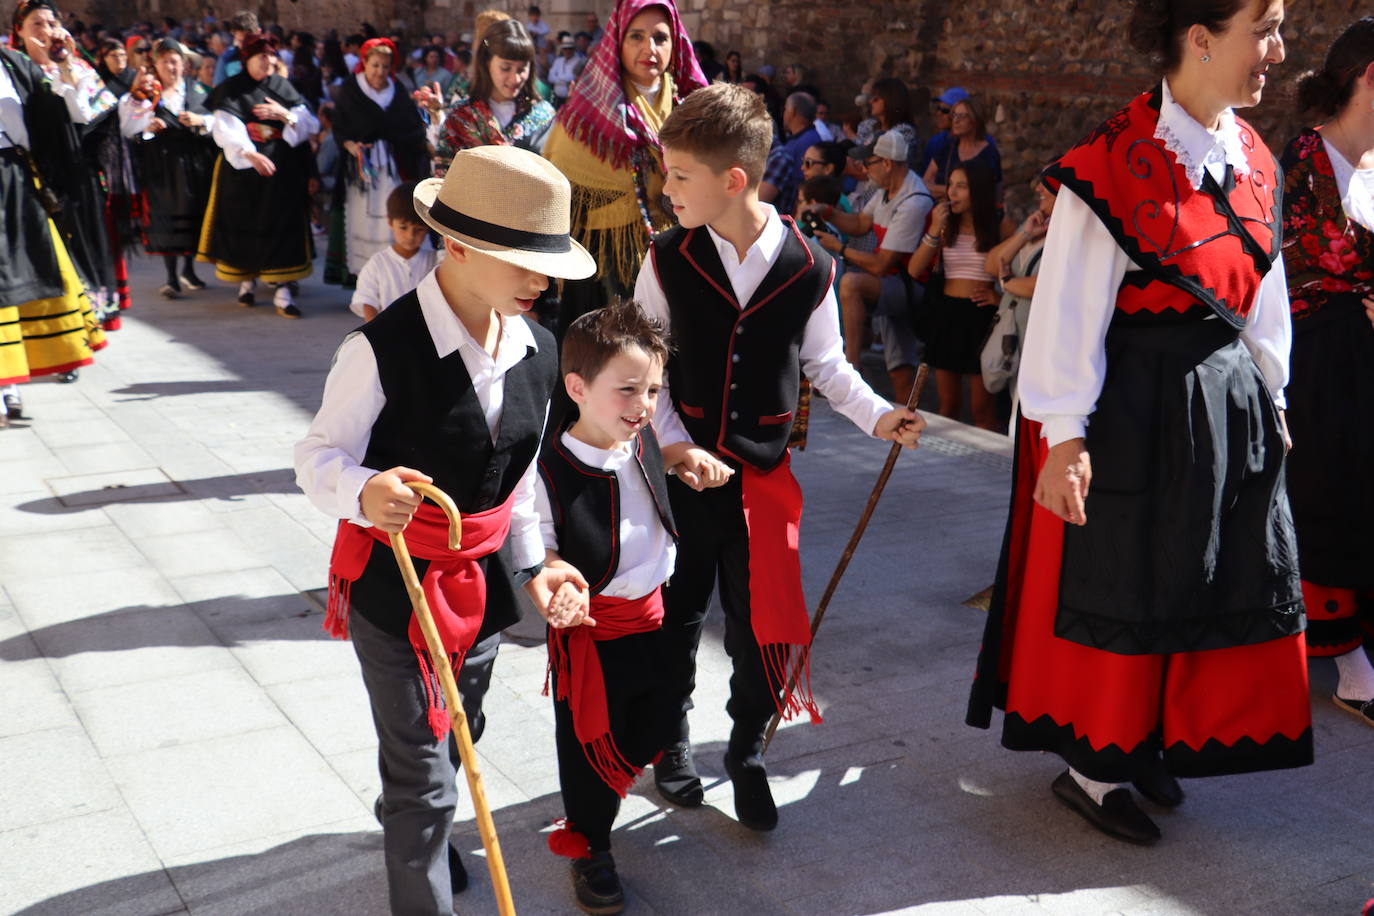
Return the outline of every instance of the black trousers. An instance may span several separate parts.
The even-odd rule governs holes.
[[[739,758],[760,754],[765,729],[776,708],[783,684],[770,682],[752,626],[749,585],[749,539],[742,506],[741,475],[737,473],[722,487],[697,492],[671,476],[668,485],[671,506],[680,534],[676,567],[665,589],[664,632],[669,653],[667,671],[680,711],[675,742],[688,740],[687,712],[693,707],[691,696],[695,685],[696,653],[713,591],[717,584],[725,617],[724,645],[733,665],[727,711],[733,721],[729,751]]]
[[[671,740],[676,727],[675,694],[670,690],[664,667],[667,646],[662,629],[594,643],[602,666],[611,732],[622,757],[638,769],[650,763]],[[610,850],[610,833],[622,800],[591,766],[575,732],[570,704],[555,699],[555,732],[561,790],[567,819],[575,830],[586,837],[592,852]]]

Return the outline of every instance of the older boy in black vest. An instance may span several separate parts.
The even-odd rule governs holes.
[[[570,187],[561,174],[539,156],[513,147],[484,147],[459,153],[446,181],[428,179],[414,190],[417,212],[445,241],[447,258],[412,291],[343,342],[327,379],[322,407],[295,453],[298,483],[315,504],[340,521],[332,558],[327,628],[337,636],[351,636],[370,698],[378,739],[382,793],[376,809],[382,823],[392,913],[451,915],[453,893],[466,886],[466,874],[448,842],[456,800],[456,752],[433,667],[388,543],[389,533],[404,530],[443,641],[453,660],[475,739],[482,730],[481,706],[502,630],[517,618],[512,567],[520,570],[540,608],[564,581],[583,582],[566,564],[544,566],[534,502],[534,461],[558,369],[553,337],[524,317],[552,275],[578,279],[594,272],[594,261],[568,236]],[[408,481],[432,482],[451,496],[464,516],[462,549],[447,550],[447,519],[403,484]],[[509,539],[510,561],[496,552]]]
[[[678,472],[668,489],[681,536],[677,565],[665,598],[665,630],[674,647],[672,675],[683,705],[678,737],[654,769],[659,792],[675,804],[700,805],[703,791],[690,756],[686,715],[694,685],[695,653],[716,577],[725,614],[725,647],[734,662],[728,711],[734,723],[723,763],[733,784],[739,822],[755,830],[771,830],[778,820],[761,755],[765,726],[775,711],[790,716],[804,710],[820,720],[804,675],[792,697],[782,698],[788,667],[799,660],[804,670],[811,637],[796,543],[803,499],[790,469],[787,447],[802,370],[835,409],[868,434],[915,448],[925,420],[878,397],[844,359],[832,285],[834,265],[829,255],[757,196],[771,138],[772,124],[760,97],[737,85],[718,84],[697,91],[675,110],[660,131],[667,177],[665,188],[681,225],[655,237],[634,294],[651,316],[664,320],[675,343],[667,378],[670,403],[654,418],[666,464]],[[716,490],[699,488],[720,482],[718,461],[738,470]]]
[[[590,584],[590,596],[565,587],[548,616],[550,664],[553,679],[560,781],[567,820],[550,838],[551,849],[571,858],[576,901],[586,912],[617,913],[625,902],[610,849],[610,833],[622,798],[639,773],[675,735],[677,698],[665,676],[667,648],[661,626],[664,611],[660,588],[674,568],[676,530],[670,508],[663,463],[650,422],[655,411],[668,352],[660,324],[647,318],[635,303],[623,301],[580,317],[566,332],[562,346],[562,369],[568,394],[576,406],[570,426],[547,439],[540,455],[537,499],[547,563],[570,562]]]

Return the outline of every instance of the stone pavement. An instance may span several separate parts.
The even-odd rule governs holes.
[[[30,384],[24,394],[34,421],[0,433],[0,913],[49,916],[377,914],[386,912],[379,831],[369,811],[378,788],[372,727],[351,647],[324,637],[318,600],[334,526],[295,491],[289,451],[315,408],[332,349],[352,323],[338,291],[306,284],[301,322],[279,320],[268,307],[242,310],[222,285],[172,304],[154,298],[159,272],[147,261],[135,264],[136,309],[77,385]],[[1006,440],[942,423],[918,453],[903,456],[822,630],[812,676],[827,722],[784,728],[768,758],[782,823],[773,835],[752,834],[734,822],[729,783],[722,779],[725,665],[718,626],[705,639],[693,727],[708,784],[707,807],[687,812],[662,806],[646,779],[627,798],[614,839],[633,914],[835,914],[897,912],[953,914],[1352,914],[1374,893],[1374,800],[1368,788],[1374,733],[1331,707],[1331,666],[1316,665],[1313,690],[1319,763],[1301,770],[1189,783],[1187,805],[1159,816],[1166,839],[1150,851],[1107,840],[1058,806],[1047,789],[1060,767],[1053,758],[999,751],[996,735],[961,725],[984,614],[961,603],[991,582],[1005,512]],[[527,619],[502,647],[480,755],[520,912],[572,913],[566,865],[544,848],[548,824],[561,813],[539,625]],[[819,597],[887,452],[817,402],[810,447],[793,462],[808,496],[802,551],[809,595]],[[455,835],[475,879],[458,912],[495,912],[471,812],[461,807]]]

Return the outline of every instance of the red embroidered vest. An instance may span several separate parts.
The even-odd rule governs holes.
[[[1129,316],[1148,320],[1210,309],[1238,330],[1244,327],[1263,278],[1280,252],[1283,184],[1275,158],[1247,122],[1236,119],[1251,174],[1240,177],[1229,166],[1220,185],[1207,173],[1200,189],[1193,189],[1178,158],[1155,138],[1163,89],[1156,87],[1111,117],[1045,170],[1044,179],[1053,192],[1065,185],[1084,200],[1139,269],[1127,273],[1115,303],[1119,318]]]

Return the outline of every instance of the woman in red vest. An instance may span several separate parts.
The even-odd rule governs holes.
[[[1009,525],[967,721],[987,728],[993,705],[1005,710],[1002,743],[1010,749],[1056,752],[1069,765],[1053,785],[1054,795],[1100,830],[1126,841],[1151,845],[1161,833],[1135,800],[1130,784],[1156,806],[1171,807],[1184,800],[1177,779],[1308,765],[1312,748],[1297,552],[1283,474],[1287,437],[1283,414],[1291,326],[1283,261],[1277,162],[1257,134],[1231,110],[1259,103],[1270,67],[1283,61],[1283,0],[1137,0],[1130,30],[1134,45],[1160,59],[1165,79],[1107,120],[1045,171],[1059,198],[1044,249],[1020,376],[1022,406]]]

